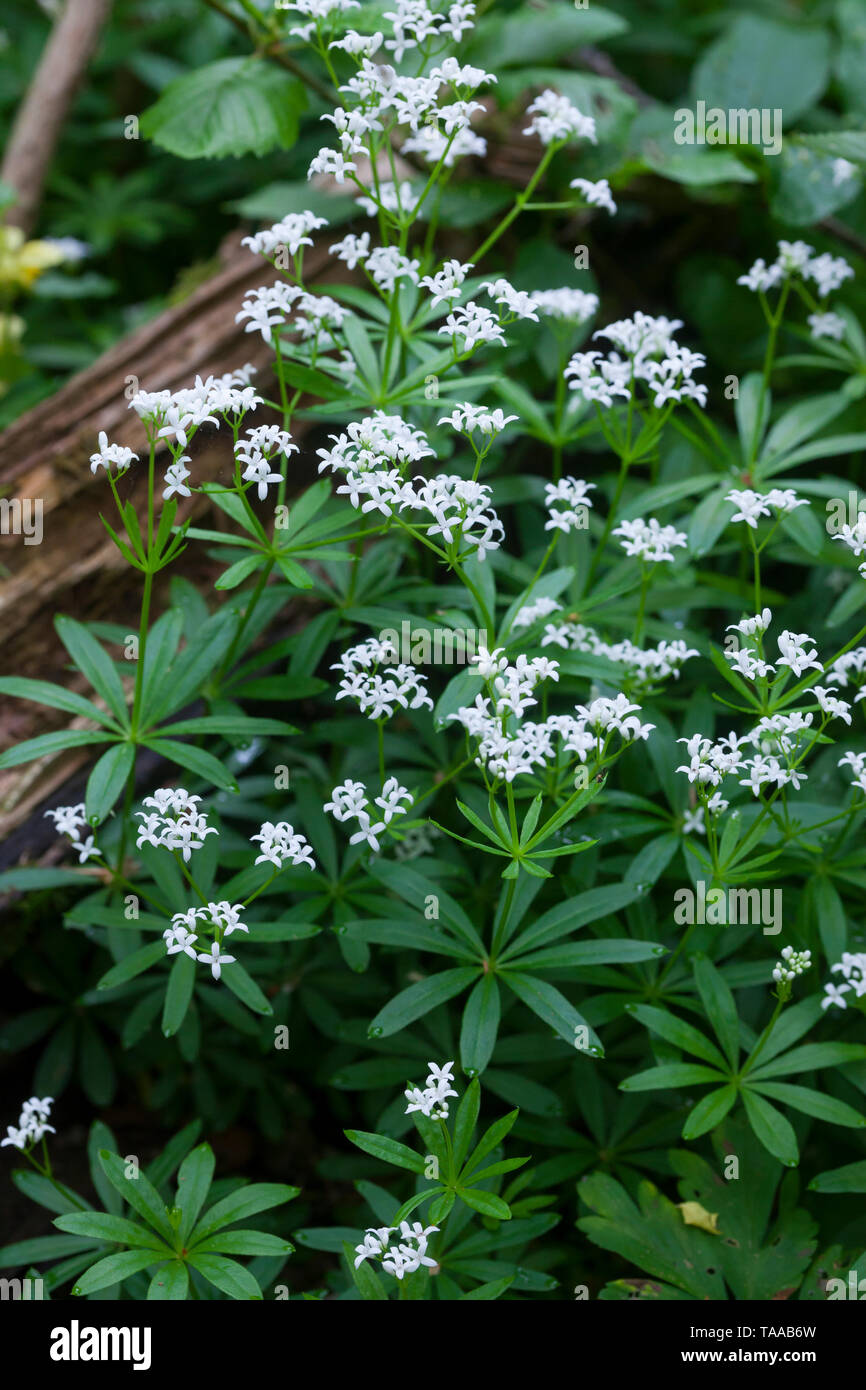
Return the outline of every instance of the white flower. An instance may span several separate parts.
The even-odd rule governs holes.
[[[185,484],[187,479],[191,476],[184,463],[188,461],[185,457],[177,460],[167,467],[165,474],[165,487],[162,494],[164,500],[170,499],[175,493],[181,496],[187,497],[191,496],[191,491]]]
[[[507,424],[516,421],[519,417],[515,415],[505,416],[501,408],[490,409],[470,403],[463,403],[454,407],[450,416],[445,416],[438,421],[439,425],[450,424],[456,431],[470,435],[476,431],[484,435],[494,436],[502,432]]]
[[[182,952],[194,960],[196,959],[196,952],[193,945],[197,940],[197,935],[188,931],[184,925],[177,923],[164,931],[163,936],[166,942],[167,954],[172,955]]]
[[[851,704],[834,696],[835,687],[826,687],[818,686],[808,689],[806,693],[814,693],[822,711],[830,717],[842,718],[849,726],[852,721],[850,712]]]
[[[424,1089],[409,1086],[404,1093],[408,1103],[405,1113],[421,1112],[428,1118],[446,1119],[449,1113],[448,1098],[457,1096],[458,1092],[452,1088],[454,1061],[443,1064],[441,1068],[432,1062],[428,1063],[429,1070]]]
[[[772,508],[781,514],[793,512],[797,507],[808,505],[807,499],[798,498],[794,490],[774,488],[764,495],[752,489],[732,489],[726,496],[726,500],[734,504],[736,509],[731,521],[744,521],[751,529],[756,529],[758,520],[761,516],[769,516]]]
[[[598,295],[578,289],[563,287],[556,289],[534,291],[531,296],[533,302],[540,314],[568,322],[584,323],[596,313],[599,305]]]
[[[185,862],[189,862],[192,851],[202,847],[207,835],[218,833],[215,827],[209,826],[205,815],[198,812],[196,804],[201,798],[197,796],[191,796],[183,789],[160,788],[150,797],[144,798],[143,805],[154,808],[152,813],[139,812],[135,814],[143,823],[138,829],[137,847],[147,844],[164,847],[174,852],[180,850]]]
[[[469,301],[466,305],[456,306],[448,316],[444,325],[438,329],[439,334],[450,336],[454,340],[463,339],[462,354],[469,354],[478,343],[498,343],[504,346],[506,342],[504,333],[495,315],[487,308],[479,305],[473,301]]]
[[[255,864],[270,862],[277,868],[282,868],[287,862],[296,867],[303,865],[316,869],[311,847],[303,835],[295,832],[291,824],[284,822],[272,823],[266,822],[261,825],[260,831],[251,837],[251,842],[260,841],[261,852],[255,860]]]
[[[811,967],[811,951],[795,952],[791,946],[782,949],[780,962],[773,968],[772,979],[778,983],[791,981]]]
[[[450,303],[458,297],[469,270],[473,268],[472,263],[462,263],[454,258],[445,262],[440,270],[433,275],[420,278],[420,286],[431,291],[431,302],[434,307],[443,302]]]
[[[778,637],[778,647],[781,654],[777,665],[789,667],[794,675],[799,676],[809,669],[814,668],[822,673],[824,667],[817,659],[817,650],[807,651],[805,644],[815,641],[807,633],[796,634],[785,630]]]
[[[662,525],[655,517],[648,520],[640,519],[624,520],[612,531],[612,535],[622,538],[620,542],[627,555],[638,558],[645,563],[674,562],[673,547],[685,548],[687,544],[687,533],[677,531],[673,525]]]
[[[244,237],[241,244],[249,247],[252,252],[262,255],[270,259],[274,257],[281,247],[286,247],[292,257],[296,257],[301,247],[314,245],[309,232],[328,225],[327,219],[316,215],[309,211],[290,214],[280,221],[254,235]]]
[[[346,263],[349,269],[354,269],[358,263],[366,259],[369,255],[370,237],[369,231],[359,235],[349,234],[329,248],[330,252]]]
[[[570,182],[570,187],[581,192],[589,204],[605,208],[611,214],[615,214],[617,209],[612,197],[609,183],[607,179],[602,179],[595,182],[582,178],[576,178]]]
[[[527,107],[527,114],[533,116],[530,125],[524,129],[524,134],[536,134],[545,145],[581,137],[596,144],[596,127],[593,118],[585,116],[564,97],[551,89],[546,89]]]
[[[98,451],[90,456],[91,471],[95,474],[99,467],[104,467],[109,474],[114,466],[119,475],[126,471],[134,460],[137,461],[139,456],[129,448],[116,444],[109,444],[106,432],[100,431],[98,437]]]
[[[221,976],[221,969],[224,964],[234,963],[236,958],[227,954],[223,954],[219,943],[215,940],[211,946],[210,951],[201,953],[197,957],[199,961],[210,965],[213,978],[218,981]]]
[[[545,488],[545,501],[548,511],[548,519],[545,524],[545,530],[558,530],[567,533],[573,529],[587,529],[588,521],[588,510],[592,508],[592,501],[588,495],[589,489],[595,489],[596,485],[569,475],[554,483],[546,483]]]
[[[55,1128],[48,1124],[47,1120],[54,1102],[52,1097],[39,1098],[34,1096],[23,1102],[17,1127],[7,1126],[7,1137],[0,1141],[0,1146],[11,1146],[23,1151],[42,1139],[46,1133],[55,1133]]]
[[[846,326],[845,321],[840,315],[830,312],[810,314],[807,319],[812,338],[816,340],[827,338],[839,341],[843,338]]]
[[[821,1002],[821,1008],[825,1009],[831,1005],[844,1009],[848,1007],[844,997],[844,993],[850,992],[851,986],[847,984],[837,986],[831,982],[824,985],[825,995]]]

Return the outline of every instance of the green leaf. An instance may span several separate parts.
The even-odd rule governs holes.
[[[111,734],[69,729],[44,734],[20,743],[0,754],[0,770],[15,766],[63,751],[68,748],[85,746],[115,741]]]
[[[475,1077],[461,1099],[456,1115],[452,1142],[455,1166],[459,1170],[468,1152],[480,1109],[480,1084]]]
[[[457,1195],[466,1205],[486,1216],[492,1217],[500,1220],[507,1220],[511,1218],[511,1211],[507,1204],[500,1198],[492,1193],[474,1188],[457,1188]]]
[[[425,1158],[407,1146],[386,1136],[352,1130],[343,1131],[350,1141],[365,1152],[385,1162],[422,1175],[425,1170]]]
[[[185,769],[194,773],[214,785],[224,790],[237,791],[237,784],[234,777],[224,765],[210,753],[193,745],[155,735],[143,740],[144,745]]]
[[[47,681],[9,677],[0,679],[0,694],[12,696],[88,718],[109,727],[116,726],[112,716],[99,708],[84,697]]]
[[[249,1270],[238,1262],[216,1254],[200,1253],[196,1250],[189,1257],[189,1264],[197,1270],[210,1282],[234,1300],[254,1300],[261,1301],[263,1297],[261,1288]]]
[[[368,1032],[371,1037],[388,1036],[399,1031],[464,990],[467,986],[478,978],[478,970],[469,966],[444,971],[413,984],[389,1001],[370,1023]]]
[[[300,1189],[285,1184],[269,1183],[255,1183],[246,1186],[215,1203],[204,1215],[192,1234],[192,1243],[196,1245],[219,1229],[236,1221],[286,1203],[298,1195]]]
[[[125,742],[116,744],[103,753],[92,770],[88,779],[85,796],[85,814],[89,823],[102,823],[123,791],[135,761],[135,749],[132,743]]]
[[[281,1237],[263,1232],[242,1230],[224,1231],[207,1238],[196,1246],[196,1251],[236,1255],[282,1257],[293,1252],[293,1246]]]
[[[110,1255],[98,1261],[87,1270],[76,1282],[72,1290],[73,1295],[80,1296],[93,1293],[122,1282],[126,1278],[158,1262],[160,1257],[153,1251],[129,1251]]]
[[[523,1003],[555,1031],[557,1035],[574,1047],[579,1035],[578,1029],[587,1029],[588,1045],[581,1050],[597,1056],[604,1056],[600,1040],[584,1019],[557,988],[537,977],[510,970],[501,970],[500,977]]]
[[[168,1244],[173,1247],[175,1235],[167,1216],[165,1204],[156,1189],[145,1175],[139,1171],[138,1176],[127,1176],[128,1163],[118,1155],[104,1150],[99,1153],[100,1162],[107,1177],[126,1202],[145,1219]]]
[[[582,46],[601,42],[623,32],[629,26],[621,16],[592,1],[592,5],[576,7],[557,3],[539,4],[528,10],[518,9],[505,16],[494,15],[484,21],[468,44],[466,61],[483,63],[488,70],[496,72],[503,68],[560,59],[565,54]]]
[[[866,1059],[866,1047],[860,1044],[831,1043],[807,1044],[788,1052],[768,1063],[763,1063],[754,1071],[749,1073],[749,1082],[761,1080],[774,1076],[815,1070],[825,1067],[831,1067]]]
[[[826,27],[790,24],[751,14],[734,16],[721,37],[707,47],[692,70],[691,85],[692,99],[706,102],[706,108],[721,107],[727,112],[739,109],[766,111],[781,108],[785,130],[821,96],[829,77],[829,34]]]
[[[50,1211],[61,1214],[80,1211],[87,1203],[79,1195],[55,1180],[53,1181],[30,1169],[20,1169],[12,1171],[12,1182],[28,1199],[36,1202]]]
[[[461,1301],[482,1301],[496,1300],[513,1284],[515,1276],[510,1275],[504,1278],[479,1285],[473,1290],[462,1295]]]
[[[461,1175],[465,1180],[469,1180],[477,1170],[481,1161],[501,1143],[510,1131],[517,1119],[520,1111],[515,1109],[496,1121],[487,1129],[470,1155]]]
[[[260,156],[276,148],[290,149],[297,139],[299,116],[307,104],[303,84],[277,65],[259,56],[228,58],[200,66],[169,84],[156,103],[141,114],[141,133],[171,153],[184,159],[219,158],[249,154]]]
[[[682,1137],[690,1141],[715,1128],[725,1117],[737,1100],[737,1089],[732,1085],[727,1085],[711,1092],[700,1100],[690,1111],[682,1131]]]
[[[272,1006],[260,988],[241,965],[236,962],[225,967],[220,978],[242,1003],[253,1012],[265,1016],[270,1016],[274,1013]]]
[[[136,977],[165,957],[165,941],[160,939],[133,952],[124,958],[101,977],[96,985],[99,990],[114,988]]]
[[[825,1172],[816,1176],[809,1184],[809,1190],[826,1193],[866,1193],[866,1159]]]
[[[173,1036],[180,1028],[186,1016],[194,992],[196,971],[196,962],[184,952],[176,953],[170,972],[165,997],[161,1025],[164,1036]]]
[[[158,1300],[173,1301],[181,1301],[186,1300],[189,1288],[189,1277],[187,1265],[182,1260],[173,1260],[159,1267],[149,1285],[147,1297],[148,1301]]]
[[[628,1092],[640,1092],[685,1087],[695,1084],[710,1083],[718,1085],[724,1078],[720,1073],[708,1067],[691,1063],[671,1063],[650,1068],[627,1078],[620,1083],[619,1089]]]
[[[643,1004],[627,1006],[629,1012],[653,1031],[675,1046],[700,1058],[721,1070],[726,1070],[725,1060],[719,1049],[696,1028],[664,1010]]]
[[[866,1118],[850,1105],[816,1090],[788,1083],[762,1082],[751,1082],[751,1089],[784,1103],[801,1112],[823,1121],[853,1128],[866,1128]]]
[[[178,1239],[184,1245],[194,1226],[209,1191],[213,1176],[215,1164],[214,1153],[207,1143],[203,1143],[186,1156],[178,1170],[176,1203],[183,1214],[178,1229]]]
[[[363,1260],[355,1267],[355,1251],[351,1245],[344,1242],[342,1248],[350,1269],[354,1282],[364,1301],[387,1301],[387,1296],[380,1277],[369,1261]]]
[[[461,1068],[468,1074],[483,1072],[493,1055],[498,1031],[500,1015],[500,995],[497,981],[493,972],[488,972],[479,979],[469,996],[464,1009],[460,1037]]]
[[[165,1257],[171,1252],[163,1241],[152,1231],[122,1217],[101,1212],[77,1212],[57,1217],[54,1222],[58,1229],[74,1234],[86,1236],[99,1240],[158,1251]]]
[[[694,976],[706,1015],[732,1068],[737,1068],[739,1053],[739,1020],[733,996],[730,989],[718,970],[708,958],[698,955],[693,962]]]
[[[55,627],[60,638],[76,666],[81,670],[97,693],[102,697],[122,727],[128,727],[129,722],[126,700],[121,680],[111,659],[85,626],[68,617],[58,615],[55,619]]]
[[[750,1087],[742,1087],[742,1094],[747,1116],[755,1134],[765,1148],[785,1165],[791,1167],[796,1166],[799,1160],[799,1152],[795,1133],[789,1121],[767,1101]]]

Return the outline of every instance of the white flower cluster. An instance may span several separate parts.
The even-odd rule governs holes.
[[[183,953],[193,959],[208,965],[215,980],[220,980],[222,966],[235,962],[236,958],[222,952],[223,939],[237,930],[246,932],[250,929],[239,919],[244,905],[234,905],[224,900],[217,902],[210,902],[204,907],[190,909],[173,915],[171,925],[163,934],[168,955]],[[203,923],[210,926],[214,938],[208,951],[196,951],[195,946],[200,932],[191,930]]]
[[[404,1093],[408,1104],[404,1113],[421,1112],[425,1117],[443,1120],[448,1118],[449,1113],[448,1098],[457,1096],[458,1092],[452,1087],[454,1061],[439,1066],[431,1062],[428,1063],[429,1072],[423,1088],[409,1086]]]
[[[43,813],[53,819],[58,833],[68,836],[74,850],[79,856],[79,863],[83,864],[91,858],[98,858],[100,853],[95,844],[93,834],[84,839],[80,835],[81,828],[87,825],[84,802],[74,805],[53,808]]]
[[[470,403],[455,405],[450,416],[445,416],[438,421],[439,425],[448,424],[456,431],[469,437],[477,432],[491,439],[501,433],[509,423],[516,421],[519,417],[515,415],[505,416],[503,410],[498,408],[492,409]]]
[[[777,259],[769,267],[762,258],[756,260],[748,272],[738,278],[737,283],[753,291],[764,293],[771,289],[778,288],[791,277],[800,277],[804,282],[812,281],[817,287],[819,297],[823,299],[836,290],[854,273],[852,268],[842,257],[834,257],[826,253],[815,256],[813,247],[802,241],[791,242],[779,240]]]
[[[333,789],[330,801],[324,804],[323,809],[332,813],[337,821],[358,820],[359,830],[350,836],[350,845],[365,841],[376,853],[381,849],[378,837],[394,817],[405,814],[414,802],[408,790],[400,785],[394,776],[386,780],[380,795],[373,800],[380,809],[381,820],[371,821],[366,787],[364,783],[347,780]],[[409,805],[400,805],[405,800]]]
[[[554,738],[560,738],[563,748],[585,763],[590,753],[600,758],[612,734],[616,731],[624,742],[647,738],[654,725],[642,725],[636,716],[641,710],[621,693],[612,699],[601,696],[588,706],[576,706],[574,715],[552,715],[540,723],[521,720],[525,710],[537,704],[532,691],[544,679],[558,680],[558,663],[543,657],[530,659],[520,654],[512,666],[500,648],[492,652],[482,649],[472,661],[487,684],[488,696],[478,696],[473,706],[463,706],[447,717],[460,723],[470,737],[479,741],[475,764],[486,769],[491,777],[511,782],[518,775],[532,772],[557,758]]]
[[[246,413],[262,403],[250,381],[256,370],[251,364],[217,377],[197,378],[193,387],[179,389],[173,392],[166,389],[153,392],[138,390],[128,404],[149,428],[149,437],[167,439],[181,449],[186,448],[193,434],[205,421],[220,426],[220,417],[228,423],[237,425]]]
[[[624,520],[612,531],[612,535],[620,538],[620,544],[628,556],[640,559],[642,563],[674,562],[674,558],[673,547],[685,548],[687,544],[687,533],[678,531],[673,525],[662,525],[655,517],[648,520],[640,519]]]
[[[91,472],[96,473],[99,467],[104,467],[109,474],[113,468],[117,470],[117,476],[122,475],[139,456],[127,447],[116,444],[109,444],[106,432],[100,431],[98,437],[98,451],[90,456]]]
[[[808,499],[798,498],[794,489],[773,488],[764,494],[749,488],[731,490],[726,496],[726,500],[734,504],[736,510],[731,519],[733,522],[742,521],[755,530],[760,516],[771,516],[771,509],[779,515],[791,513],[801,506],[808,506]]]
[[[611,643],[603,640],[595,630],[588,626],[572,621],[545,624],[541,644],[543,648],[554,644],[566,650],[588,652],[602,656],[626,668],[630,680],[647,689],[666,677],[678,678],[686,660],[700,655],[699,650],[689,648],[683,639],[663,640],[656,646],[641,649],[628,639]],[[534,611],[534,606],[521,609],[515,619],[515,626],[523,626],[526,615]],[[537,612],[537,617],[545,616],[553,610],[546,607],[553,600],[539,600],[537,604],[545,607]],[[559,609],[561,605],[553,604],[554,609]]]
[[[242,238],[242,245],[248,246],[253,253],[262,255],[272,261],[277,257],[281,248],[285,247],[291,257],[296,258],[301,247],[314,245],[309,233],[328,225],[326,218],[314,215],[309,209],[299,213],[289,214],[278,222],[254,235]]]
[[[554,483],[546,483],[545,488],[545,503],[548,510],[548,518],[544,530],[559,530],[566,534],[573,529],[586,529],[588,522],[588,511],[593,505],[587,491],[597,488],[595,484],[580,480],[569,475]]]
[[[400,1242],[390,1245],[390,1237],[397,1231],[397,1227],[370,1228],[366,1231],[363,1242],[355,1247],[356,1257],[354,1264],[356,1269],[364,1260],[372,1258],[380,1261],[383,1270],[401,1280],[406,1274],[410,1274],[422,1266],[435,1268],[438,1263],[427,1255],[428,1237],[440,1229],[436,1226],[423,1227],[417,1222],[412,1225],[406,1221],[400,1223],[399,1231],[402,1238]]]
[[[582,178],[576,178],[570,182],[570,187],[579,191],[590,205],[604,208],[613,216],[617,210],[616,205],[612,197],[610,186],[607,179],[601,179],[595,182]]]
[[[0,1141],[0,1146],[11,1146],[23,1151],[29,1149],[33,1144],[42,1140],[46,1133],[56,1133],[55,1129],[47,1122],[53,1103],[53,1097],[38,1098],[34,1096],[24,1102],[20,1113],[17,1127],[7,1126],[7,1137]]]
[[[841,341],[844,335],[846,327],[846,321],[839,314],[832,312],[810,314],[806,319],[810,329],[812,338],[817,341],[824,338],[828,338],[835,341]]]
[[[828,668],[827,675],[842,687],[847,687],[850,681],[856,689],[856,693],[852,696],[852,703],[866,698],[866,647],[861,646],[844,653]]]
[[[842,541],[852,552],[858,558],[866,549],[866,515],[858,512],[856,521],[852,524],[846,522],[840,525],[830,538]],[[860,575],[866,578],[866,561],[858,567]]]
[[[378,669],[382,662],[395,659],[396,654],[392,645],[374,637],[345,651],[331,667],[344,673],[336,699],[349,698],[357,701],[361,713],[373,720],[392,717],[396,705],[403,709],[433,708],[433,701],[429,696],[421,673],[411,664],[403,663],[385,668],[384,677]]]
[[[707,387],[694,381],[693,372],[705,365],[705,356],[680,346],[673,337],[674,331],[683,326],[681,321],[647,315],[639,311],[633,318],[616,322],[594,333],[593,338],[607,338],[619,351],[610,351],[606,356],[597,350],[575,353],[564,372],[571,388],[587,401],[610,408],[615,397],[632,399],[637,381],[644,382],[657,409],[669,401],[679,402],[686,398],[694,399],[702,407],[706,405]]]
[[[780,655],[775,665],[764,660],[763,635],[769,626],[772,616],[770,608],[764,608],[761,614],[731,625],[725,630],[737,633],[742,638],[756,638],[756,647],[742,645],[738,642],[735,650],[725,650],[724,654],[737,674],[751,680],[764,677],[775,672],[780,667],[789,669],[794,675],[801,676],[811,668],[823,673],[823,666],[817,658],[817,651],[812,637],[805,633],[796,634],[786,630],[779,635],[777,642]],[[824,687],[815,687],[816,691],[827,693]],[[808,644],[813,644],[811,651]]]
[[[312,870],[316,867],[311,846],[303,835],[295,832],[293,826],[286,822],[271,823],[266,821],[262,823],[259,833],[250,837],[252,843],[260,842],[260,852],[254,863],[271,863],[278,870],[287,864],[297,867],[308,865]]]
[[[530,298],[540,315],[565,322],[581,324],[588,321],[597,311],[599,304],[598,295],[582,290],[563,287],[554,289],[533,291]]]
[[[480,86],[497,80],[494,76],[450,57],[421,76],[400,74],[390,64],[372,61],[382,43],[382,34],[361,35],[351,30],[343,39],[331,43],[357,59],[357,73],[338,89],[345,104],[321,118],[333,123],[341,148],[322,147],[308,166],[308,179],[316,175],[333,176],[339,184],[349,176],[358,184],[356,156],[363,153],[375,159],[377,136],[390,143],[397,128],[408,128],[410,134],[399,147],[404,153],[416,153],[429,162],[451,167],[458,158],[486,153],[486,141],[471,130],[472,117],[483,107],[468,96]],[[443,14],[430,9],[422,0],[397,0],[397,8],[382,16],[391,22],[393,36],[383,41],[398,65],[408,51],[421,47],[425,63],[430,44],[448,35],[455,39],[472,27],[473,4],[456,2]],[[398,196],[396,207],[386,205],[381,184],[369,196],[376,209],[405,216],[412,203]],[[311,37],[313,24],[291,31],[301,38]]]
[[[782,949],[780,962],[774,967],[771,978],[778,983],[789,982],[812,967],[811,951],[807,949],[801,952],[795,952],[791,946]]]
[[[825,994],[821,1006],[823,1010],[832,1005],[844,1009],[848,1008],[844,995],[853,992],[856,999],[866,995],[866,953],[852,953],[845,951],[842,955],[841,960],[831,966],[831,973],[841,973],[845,982],[839,985],[829,982],[824,986]]]
[[[596,143],[596,128],[594,119],[583,114],[566,98],[548,87],[527,107],[527,114],[533,118],[523,133],[527,135],[535,134],[547,146],[580,138]]]
[[[407,511],[429,513],[431,520],[424,524],[427,537],[441,536],[449,545],[467,546],[482,560],[486,551],[500,547],[505,532],[501,523],[490,507],[490,489],[484,484],[454,476],[440,475],[427,479],[418,474],[411,482],[405,478],[406,465],[433,454],[423,431],[410,426],[398,416],[389,416],[379,409],[374,415],[349,425],[345,433],[330,436],[333,448],[318,450],[320,472],[327,468],[344,474],[345,480],[337,489],[337,493],[347,495],[351,504],[365,513],[376,510],[386,517]]]
[[[236,323],[248,320],[244,332],[258,332],[266,343],[273,345],[273,330],[286,324],[293,315],[292,328],[305,340],[313,339],[318,347],[331,347],[336,342],[332,331],[338,332],[351,311],[329,296],[308,293],[298,286],[277,280],[272,286],[261,286],[249,292],[235,318]]]
[[[255,482],[259,500],[266,500],[269,485],[282,482],[282,474],[271,470],[272,460],[280,454],[287,459],[290,454],[299,452],[298,446],[293,444],[289,433],[272,424],[260,426],[248,430],[245,437],[239,439],[235,445],[235,455],[239,465],[243,466],[242,479],[247,482]]]
[[[820,727],[813,729],[814,712],[788,711],[765,716],[742,736],[733,732],[714,741],[700,734],[678,740],[685,744],[689,762],[675,769],[700,787],[718,788],[726,776],[738,775],[739,785],[748,787],[757,797],[764,787],[783,787],[790,784],[796,791],[808,778],[801,765],[804,752],[816,739],[829,719],[840,718],[849,725],[851,705],[835,696],[835,687],[818,686],[803,693],[814,695],[823,719]],[[764,659],[762,642],[773,616],[767,607],[761,613],[729,626],[729,630],[756,640],[757,648],[743,648],[724,654],[738,674],[752,680],[785,667],[798,677],[811,668],[823,669],[808,634],[781,633],[778,639],[780,656],[775,666]],[[866,754],[847,753],[838,765],[850,765],[855,774],[854,784],[866,791]],[[730,804],[716,791],[707,805],[712,815],[725,811]]]
[[[159,788],[152,795],[143,799],[143,806],[152,808],[150,812],[138,812],[135,816],[144,822],[138,829],[137,848],[146,844],[181,852],[185,862],[189,862],[193,851],[202,847],[208,834],[218,834],[216,828],[208,825],[206,815],[198,811],[197,804],[202,798],[197,795],[191,795],[184,789]]]

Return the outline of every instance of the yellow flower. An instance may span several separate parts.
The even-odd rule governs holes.
[[[64,261],[63,253],[50,243],[38,240],[25,241],[24,233],[17,226],[0,227],[0,286],[16,286],[27,289],[47,269]]]

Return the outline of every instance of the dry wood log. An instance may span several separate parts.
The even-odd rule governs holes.
[[[272,357],[259,335],[246,334],[234,318],[242,297],[266,278],[261,262],[240,245],[240,233],[233,233],[221,247],[222,270],[188,297],[121,341],[49,399],[22,416],[0,435],[0,490],[8,500],[42,502],[42,544],[26,544],[23,535],[0,534],[0,621],[4,635],[0,672],[52,680],[83,691],[83,680],[67,671],[68,658],[53,628],[55,611],[123,624],[136,631],[141,578],[125,564],[99,521],[100,511],[110,517],[103,474],[93,475],[88,464],[99,431],[141,453],[147,448],[143,426],[129,406],[127,389],[178,389],[200,375],[225,373],[250,362],[262,370],[255,380],[266,396],[274,384],[267,371]],[[0,838],[6,836],[89,760],[86,749],[71,751],[0,773]],[[0,716],[0,748],[69,724],[69,716],[21,701],[4,699]],[[205,426],[196,442],[196,466],[203,477],[228,479],[231,471],[231,443],[225,432]],[[157,580],[153,613],[159,615],[171,575],[180,573],[210,589],[215,571],[199,546],[191,545],[177,564]],[[307,251],[306,268],[309,280],[321,284],[348,278],[345,267],[329,255],[329,235]],[[142,471],[133,465],[120,487],[142,514],[145,500]],[[178,517],[213,510],[204,498],[195,496]],[[296,439],[306,431],[300,419],[292,427]],[[262,409],[256,419],[265,422],[277,417]],[[208,525],[222,525],[222,514],[215,511]]]

